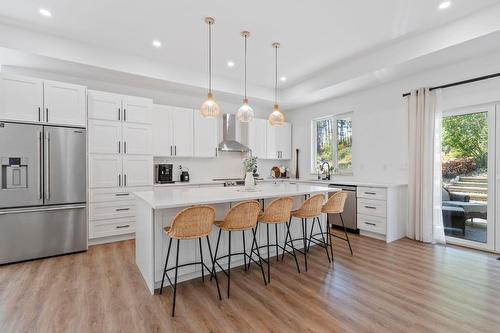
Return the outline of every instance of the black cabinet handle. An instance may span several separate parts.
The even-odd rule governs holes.
[[[118,153],[121,153],[121,143],[119,140],[118,145]]]
[[[129,208],[118,208],[114,210],[118,212],[119,211],[127,211],[131,209]]]
[[[177,152],[176,145],[174,147],[174,155],[177,156]]]
[[[376,207],[372,206],[365,206],[367,205],[363,206],[368,209],[378,209]]]
[[[127,152],[127,143],[128,142],[124,141],[124,154],[128,153]]]
[[[364,194],[371,195],[375,195],[378,193],[372,192],[364,192]]]
[[[125,173],[124,178],[124,186],[127,186],[127,176]]]
[[[120,229],[123,228],[127,228],[131,226],[129,225],[119,225],[114,228]]]
[[[120,122],[121,118],[121,110],[122,109],[118,108],[118,119]]]
[[[45,121],[48,122],[49,120],[49,115],[48,117],[49,111],[48,107],[47,109],[46,107],[46,117]]]
[[[41,121],[41,109],[42,108],[38,107],[38,121]]]
[[[172,144],[170,147],[170,154],[172,157],[173,153],[172,154],[173,149]]]
[[[365,224],[373,226],[377,226],[376,225],[375,223],[365,222],[364,221]]]
[[[123,120],[126,121],[126,110],[124,107],[123,114]]]
[[[118,177],[119,183],[119,187],[121,187],[121,176],[119,173]]]
[[[128,196],[131,194],[129,193],[116,193],[115,196],[119,196],[117,197],[124,196]]]

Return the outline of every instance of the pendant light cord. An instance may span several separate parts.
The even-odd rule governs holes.
[[[209,41],[209,65],[208,63],[209,71],[209,83],[208,81],[209,87],[209,93],[212,93],[212,23],[210,22],[208,23],[209,29],[208,33]]]
[[[244,89],[245,101],[247,98],[247,37],[245,34],[244,39],[244,53],[245,51],[244,60]]]
[[[279,47],[275,46],[275,104],[278,104],[278,48]]]

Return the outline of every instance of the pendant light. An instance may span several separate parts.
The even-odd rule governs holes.
[[[275,50],[275,97],[275,102],[273,107],[273,111],[271,113],[268,118],[268,120],[271,126],[275,126],[278,127],[283,125],[285,120],[284,114],[280,111],[278,101],[278,48],[280,47],[280,43],[276,42],[272,44],[272,46]]]
[[[201,105],[200,110],[201,115],[205,118],[215,118],[219,116],[220,110],[218,105],[213,98],[212,89],[212,26],[215,22],[214,18],[210,17],[206,17],[205,22],[208,26],[208,30],[209,50],[208,59],[209,75],[207,100]]]
[[[244,39],[244,94],[243,105],[238,109],[237,114],[237,118],[242,122],[251,122],[254,117],[254,111],[248,103],[247,92],[247,39],[250,35],[250,32],[246,31],[242,31],[241,34]]]

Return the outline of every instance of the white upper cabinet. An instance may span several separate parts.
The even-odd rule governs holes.
[[[99,120],[89,119],[88,128],[88,153],[111,154],[119,154],[122,150],[122,126],[120,122],[115,121]]]
[[[88,118],[91,119],[112,120],[121,121],[122,117],[122,96],[117,94],[110,93],[90,90],[88,92]]]
[[[123,181],[122,186],[128,187],[133,186],[145,186],[152,185],[153,181],[153,160],[152,156],[129,155],[125,155],[123,158]]]
[[[194,126],[193,121],[193,110],[189,109],[169,106],[155,105],[153,107],[153,152],[154,156],[158,156],[165,157],[169,156],[186,157],[193,157],[194,145],[193,130]]]
[[[217,157],[217,149],[219,141],[218,134],[218,119],[214,119],[212,118],[208,119],[201,116],[200,112],[195,111],[193,112],[194,122],[194,157]]]
[[[123,96],[122,105],[123,109],[122,120],[126,122],[138,123],[151,124],[152,120],[152,99],[128,96]]]
[[[69,125],[86,127],[86,87],[77,85],[45,80],[44,83],[44,120],[49,123]]]
[[[276,127],[272,126],[267,123],[266,139],[267,143],[267,159],[291,159],[291,123],[284,123],[281,127]]]
[[[247,124],[247,138],[246,145],[252,150],[252,155],[257,157],[261,159],[267,159],[267,119],[262,119],[255,118]]]
[[[42,121],[43,97],[43,80],[39,79],[31,78],[8,74],[0,74],[0,119],[6,120],[29,121],[35,122]]]
[[[124,123],[122,128],[123,152],[124,154],[147,155],[152,155],[151,125],[131,123]]]
[[[152,143],[153,151],[153,155],[162,157],[169,156],[173,156],[173,146],[171,124],[171,116],[170,107],[161,105],[153,105],[153,122],[152,127],[153,145]]]

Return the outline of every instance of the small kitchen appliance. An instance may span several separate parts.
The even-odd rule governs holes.
[[[161,184],[169,183],[173,183],[173,165],[171,164],[157,164],[155,167],[155,178],[156,176],[155,182]]]
[[[180,177],[180,181],[183,182],[189,182],[190,180],[189,170],[187,169],[183,169],[181,165],[180,167],[181,171]]]

